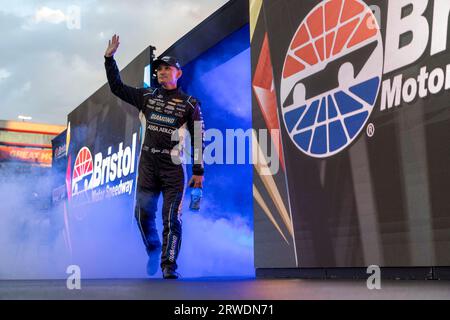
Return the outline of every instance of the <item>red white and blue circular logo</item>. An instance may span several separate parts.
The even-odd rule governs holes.
[[[283,121],[292,141],[303,153],[316,158],[325,158],[336,154],[350,145],[363,129],[372,111],[379,92],[383,66],[383,47],[381,34],[375,17],[370,8],[361,0],[325,0],[318,4],[306,17],[299,26],[289,46],[284,63],[280,88],[281,106]]]
[[[90,150],[86,147],[82,147],[78,153],[75,161],[72,180],[72,195],[76,195],[80,193],[89,189],[89,183],[91,179],[93,171],[93,159]]]

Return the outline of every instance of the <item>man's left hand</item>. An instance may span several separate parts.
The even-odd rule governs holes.
[[[199,188],[203,188],[203,184],[204,178],[205,177],[197,175],[193,175],[190,180],[188,184],[190,187]]]

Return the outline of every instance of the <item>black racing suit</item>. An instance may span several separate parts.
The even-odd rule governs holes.
[[[140,156],[136,199],[135,214],[142,237],[148,253],[161,248],[161,244],[157,233],[155,221],[158,199],[161,191],[163,195],[163,206],[162,210],[163,222],[163,241],[161,257],[161,268],[171,267],[174,271],[177,267],[176,260],[181,246],[181,209],[184,192],[185,180],[184,166],[179,162],[182,151],[179,147],[179,141],[172,141],[172,135],[176,130],[185,125],[191,136],[192,154],[194,159],[193,174],[202,176],[204,172],[202,158],[204,146],[203,134],[204,129],[202,116],[198,100],[184,93],[180,89],[168,90],[161,88],[133,88],[122,83],[115,60],[111,57],[105,57],[105,65],[109,86],[114,94],[128,103],[136,107],[144,114],[146,121],[146,133]],[[178,159],[175,163],[172,159]]]

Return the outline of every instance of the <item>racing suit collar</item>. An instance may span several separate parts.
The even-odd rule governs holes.
[[[171,95],[177,93],[181,93],[181,91],[180,87],[178,87],[174,89],[165,89],[165,88],[161,86],[159,89],[160,93],[164,95]]]

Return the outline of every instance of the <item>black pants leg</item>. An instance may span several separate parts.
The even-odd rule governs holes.
[[[157,204],[159,196],[161,192],[158,190],[151,190],[138,187],[136,198],[135,215],[139,229],[141,233],[147,253],[154,250],[159,250],[161,247],[161,243],[157,231],[155,217],[156,219]]]
[[[164,171],[160,173],[162,182],[163,202],[163,243],[161,261],[161,268],[169,267],[176,271],[177,268],[176,259],[177,259],[180,249],[182,237],[182,229],[181,210],[184,193],[185,179],[183,165],[176,166],[174,165],[170,167],[166,167]]]

